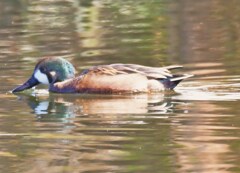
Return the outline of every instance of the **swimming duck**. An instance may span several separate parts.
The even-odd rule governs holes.
[[[36,65],[32,75],[26,82],[12,90],[13,93],[22,91],[33,87],[39,84],[45,84],[49,86],[49,91],[59,93],[96,93],[100,94],[123,93],[135,93],[144,92],[148,93],[161,91],[165,89],[173,89],[184,79],[191,77],[192,75],[185,74],[181,75],[175,75],[171,74],[170,70],[180,68],[183,66],[173,65],[175,66],[157,67],[151,67],[133,64],[118,64],[102,65],[94,66],[90,68],[83,71],[79,76],[75,77],[75,69],[73,65],[68,61],[62,58],[58,57],[48,57],[40,60]]]

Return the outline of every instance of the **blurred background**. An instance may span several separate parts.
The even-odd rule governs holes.
[[[240,172],[240,145],[239,134],[240,123],[238,106],[240,97],[240,70],[239,66],[240,44],[240,0],[203,0],[199,1],[187,0],[56,0],[0,0],[0,100],[0,172],[9,173],[19,172],[30,173],[46,172],[50,173],[69,172],[73,173],[128,172],[164,172],[231,173]],[[67,59],[74,64],[78,72],[94,65],[116,63],[131,63],[158,67],[177,64],[185,66],[181,73],[194,73],[195,77],[185,81],[174,91],[151,95],[147,94],[124,96],[79,95],[48,94],[46,86],[34,91],[29,91],[15,95],[7,92],[26,80],[30,76],[35,65],[39,58],[47,56],[59,56]]]

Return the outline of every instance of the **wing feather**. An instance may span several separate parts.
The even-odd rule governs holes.
[[[135,73],[140,74],[147,77],[147,78],[154,79],[164,79],[169,77],[173,77],[173,76],[170,71],[170,70],[180,68],[183,66],[175,65],[163,67],[152,67],[140,65],[132,64],[111,64],[109,65],[101,65],[92,67],[89,69],[88,70],[84,70],[81,75],[85,75],[89,73],[93,73],[101,75],[112,75],[127,74],[131,74]]]

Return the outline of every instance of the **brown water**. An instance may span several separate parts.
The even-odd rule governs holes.
[[[239,108],[240,92],[240,1],[232,0],[204,0],[198,1],[188,0],[174,1],[160,0],[54,0],[27,1],[21,0],[0,1],[0,78],[1,82],[0,93],[0,173],[37,173],[41,172],[54,173],[98,173],[102,172],[169,173],[233,173],[240,172],[240,113]],[[61,56],[67,58],[76,66],[78,71],[97,64],[119,63],[135,63],[153,66],[159,66],[175,64],[181,64],[185,66],[184,72],[195,74],[195,77],[182,83],[174,92],[167,92],[151,95],[79,95],[49,94],[46,89],[31,90],[17,95],[6,93],[29,77],[38,58],[43,56]]]

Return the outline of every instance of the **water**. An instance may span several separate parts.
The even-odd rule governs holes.
[[[180,1],[152,0],[147,1],[141,0],[114,1],[110,0],[59,0],[55,1],[45,0],[38,1],[10,0],[0,2],[0,77],[1,81],[0,94],[1,101],[0,110],[0,172],[9,173],[31,173],[46,172],[50,173],[69,172],[97,172],[137,172],[157,172],[228,173],[240,172],[239,163],[240,159],[239,140],[240,125],[239,110],[240,91],[239,48],[239,19],[240,1],[208,0],[198,1],[184,0]],[[195,77],[185,81],[174,91],[150,95],[146,94],[134,95],[104,95],[54,94],[48,93],[46,87],[41,86],[36,89],[15,95],[6,93],[29,77],[38,58],[43,56],[63,56],[73,63],[79,72],[93,65],[115,63],[135,63],[153,66],[180,64],[184,65],[183,73],[193,73]]]

